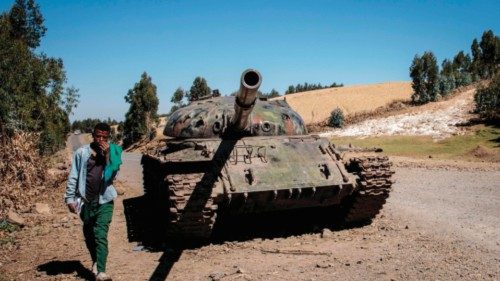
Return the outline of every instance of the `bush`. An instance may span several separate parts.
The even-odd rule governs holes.
[[[339,128],[343,127],[344,121],[344,115],[341,109],[339,108],[337,108],[332,111],[328,121],[328,126],[332,127]]]

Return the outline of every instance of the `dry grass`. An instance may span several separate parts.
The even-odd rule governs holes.
[[[54,157],[62,157],[58,154],[47,157],[41,157],[38,153],[37,146],[39,135],[31,133],[17,132],[11,135],[0,134],[0,218],[4,217],[10,209],[22,213],[29,211],[34,203],[45,195],[53,192],[53,189],[58,187],[67,177],[66,165],[61,165],[57,168],[50,168],[55,163],[51,163]]]
[[[286,100],[291,107],[299,113],[307,124],[323,122],[329,117],[332,110],[338,107],[343,111],[347,118],[359,114],[373,111],[377,109],[388,105],[396,101],[405,101],[409,100],[413,91],[411,87],[411,82],[388,82],[376,84],[350,86],[335,88],[324,89],[287,95]],[[282,99],[283,97],[277,98]]]

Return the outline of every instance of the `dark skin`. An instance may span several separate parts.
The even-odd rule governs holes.
[[[90,145],[92,150],[92,154],[94,155],[99,154],[104,156],[107,163],[109,160],[109,145],[108,141],[110,136],[110,132],[106,131],[102,131],[98,129],[97,129],[92,133],[93,141]],[[67,203],[68,207],[71,213],[76,213],[76,203]]]

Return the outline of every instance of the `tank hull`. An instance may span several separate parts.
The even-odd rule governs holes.
[[[308,135],[296,136],[248,137],[236,139],[204,139],[172,140],[166,143],[166,147],[148,151],[142,159],[146,192],[152,194],[160,209],[168,213],[166,239],[180,238],[204,239],[210,236],[218,214],[237,215],[313,207],[344,206],[346,221],[370,221],[382,207],[390,189],[392,172],[387,158],[380,157],[371,159],[359,158],[346,162],[341,158],[340,154],[326,139]],[[369,210],[360,214],[361,209]]]

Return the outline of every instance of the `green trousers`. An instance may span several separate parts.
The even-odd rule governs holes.
[[[113,201],[103,204],[99,204],[98,202],[94,202],[83,204],[80,216],[83,222],[83,231],[86,245],[90,253],[93,263],[97,263],[97,272],[105,272],[108,253],[108,242],[107,237],[110,223],[112,219],[114,203]]]

